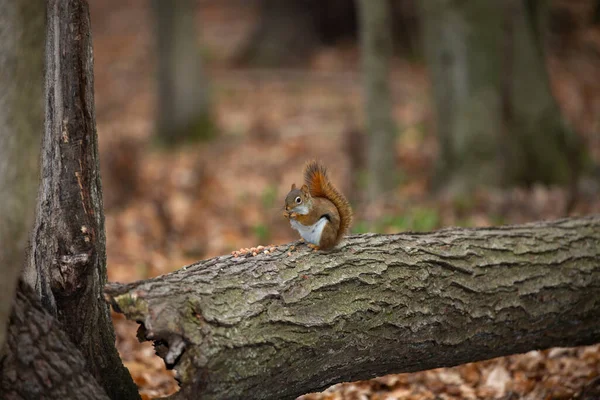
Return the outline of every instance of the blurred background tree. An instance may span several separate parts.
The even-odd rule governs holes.
[[[392,115],[392,104],[390,82],[390,71],[393,52],[393,45],[391,23],[391,10],[389,0],[357,0],[356,4],[359,10],[360,30],[360,43],[362,63],[364,107],[368,140],[367,163],[368,196],[371,201],[379,199],[386,193],[391,191],[398,183],[396,179],[397,175],[395,159],[396,128]]]
[[[213,129],[210,112],[210,100],[208,82],[203,70],[201,51],[198,40],[197,21],[197,0],[151,0],[155,23],[156,56],[157,64],[157,91],[156,134],[159,141],[166,145],[174,145],[181,142],[207,138],[212,135]]]
[[[550,89],[544,55],[544,40],[549,2],[520,0],[473,2],[446,0],[427,0],[420,2],[424,25],[423,36],[427,63],[431,77],[436,116],[439,147],[435,184],[452,192],[465,192],[481,184],[492,186],[541,183],[568,183],[578,172],[583,155],[578,138],[566,125]]]
[[[258,23],[236,56],[236,63],[279,67],[303,64],[319,46],[332,46],[344,41],[357,42],[359,35],[359,16],[355,0],[296,0],[290,1],[268,0],[259,0]],[[386,6],[389,19],[396,22],[388,29],[396,49],[404,54],[411,54],[417,50],[418,19],[415,4],[411,1],[390,0]]]
[[[0,354],[1,354],[17,284],[25,259],[25,249],[35,211],[35,202],[39,176],[38,160],[44,123],[43,92],[45,5],[43,1],[16,0],[0,0],[0,182],[0,276]]]
[[[250,36],[244,48],[237,57],[239,63],[252,63],[258,65],[271,66],[301,62],[318,43],[319,39],[316,30],[314,18],[312,12],[318,4],[310,1],[298,1],[284,2],[277,0],[263,0],[261,4],[260,21],[254,31]]]

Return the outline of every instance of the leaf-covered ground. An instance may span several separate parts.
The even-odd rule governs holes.
[[[362,188],[350,185],[350,154],[364,136],[357,49],[348,43],[320,49],[298,69],[274,70],[234,68],[227,63],[257,20],[252,3],[202,1],[198,19],[219,136],[210,142],[167,151],[154,145],[151,138],[156,111],[152,27],[146,0],[90,0],[94,42],[97,122],[100,143],[106,217],[109,280],[126,282],[166,273],[194,261],[261,244],[282,243],[297,239],[279,211],[291,183],[301,181],[301,167],[308,158],[326,159],[333,179],[358,205]],[[430,230],[447,226],[483,226],[565,217],[569,193],[566,188],[537,186],[499,191],[479,191],[475,196],[450,200],[429,195],[428,186],[437,152],[426,71],[420,63],[396,59],[393,70],[394,115],[399,131],[395,157],[403,176],[396,190],[377,205],[358,209],[354,231],[397,232],[407,230]],[[582,348],[546,350],[443,369],[382,377],[371,381],[337,385],[323,393],[305,395],[304,399],[569,399],[600,375],[600,346]],[[600,162],[600,30],[581,23],[563,46],[549,53],[548,62],[553,89],[567,119],[584,137],[593,160]],[[145,398],[160,397],[178,390],[175,380],[148,342],[138,343],[135,334],[138,325],[114,314],[118,350]],[[580,182],[580,195],[570,216],[600,212],[599,179],[587,178]],[[568,5],[576,23],[589,17],[591,1],[572,3],[556,1]]]

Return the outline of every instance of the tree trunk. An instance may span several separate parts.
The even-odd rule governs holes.
[[[278,0],[261,0],[260,19],[256,28],[236,58],[236,64],[250,64],[269,67],[305,63],[310,53],[319,42],[316,31],[314,9],[315,11],[315,2],[311,0],[282,1]]]
[[[35,292],[21,281],[15,300],[11,317],[5,357],[0,361],[0,391],[2,399],[23,400],[54,399],[58,400],[69,399],[108,399],[104,391],[86,368],[86,363],[82,354],[71,342],[58,323],[43,307]]]
[[[564,126],[558,107],[551,93],[543,55],[543,39],[540,31],[545,2],[533,3],[526,0],[511,0],[503,2],[465,2],[453,0],[427,0],[419,2],[423,18],[423,34],[426,57],[431,75],[440,148],[440,155],[437,167],[436,186],[448,189],[452,192],[468,191],[479,185],[529,184],[533,182],[552,183],[566,183],[578,173],[581,150],[575,135]]]
[[[34,288],[46,310],[56,317],[71,340],[86,358],[88,369],[113,399],[139,398],[136,387],[121,361],[114,345],[115,339],[108,308],[101,298],[101,292],[106,280],[106,262],[104,221],[94,106],[92,45],[88,5],[85,0],[49,0],[47,4],[46,61],[46,124],[42,147],[42,180],[38,196],[37,213],[31,240],[30,256],[23,275],[26,282]]]
[[[210,121],[208,83],[204,76],[196,26],[196,0],[179,0],[175,2],[164,0],[152,0],[156,26],[155,30],[157,55],[157,139],[165,145],[173,145],[186,141],[208,138],[212,133],[212,127]]]
[[[395,146],[396,130],[392,115],[392,104],[390,86],[390,65],[393,51],[391,29],[391,8],[388,0],[357,0],[360,23],[361,56],[362,60],[364,97],[364,106],[368,136],[368,190],[370,200],[374,200],[394,188],[396,183],[395,162]]]
[[[357,235],[349,237],[336,251],[313,253],[303,247],[288,256],[289,247],[281,246],[272,254],[236,258],[225,256],[203,261],[163,276],[127,285],[112,284],[104,291],[116,310],[143,324],[142,333],[157,344],[157,349],[168,365],[175,366],[182,386],[178,398],[285,399],[327,387],[333,383],[453,365],[549,347],[585,345],[600,341],[600,216],[508,227],[475,229],[449,229],[427,234]]]
[[[355,42],[359,36],[358,7],[355,0],[295,0],[291,1],[261,0],[257,25],[255,30],[249,35],[249,39],[244,45],[236,58],[237,64],[250,64],[271,67],[280,67],[284,65],[306,64],[310,60],[312,52],[319,46],[334,46],[344,43]],[[388,18],[395,22],[389,31],[396,51],[404,55],[415,55],[418,47],[418,22],[415,1],[410,0],[390,1]]]
[[[504,118],[511,140],[509,151],[505,155],[507,178],[510,182],[522,182],[529,184],[534,182],[553,183],[566,183],[577,178],[583,157],[583,153],[579,137],[567,127],[562,118],[560,110],[552,94],[549,84],[549,75],[546,69],[544,51],[544,35],[550,2],[546,0],[510,0],[506,5],[512,24],[512,45],[505,48],[513,53],[503,57],[512,63],[508,68],[512,76],[508,78],[511,85],[506,96],[511,109],[509,119]]]
[[[43,1],[11,0],[0,0],[0,273],[2,277],[0,281],[0,354],[1,356],[16,286],[25,258],[25,247],[34,214],[35,195],[39,177],[38,159],[43,125],[43,107],[42,103],[44,38],[40,33],[44,31],[45,21],[45,6]]]
[[[499,147],[501,142],[502,124],[501,114],[500,71],[502,60],[502,2],[460,2],[453,0],[439,1],[427,0],[420,2],[423,18],[423,36],[426,57],[432,82],[433,96],[436,112],[436,125],[440,150],[436,171],[436,186],[447,186],[453,191],[459,192],[481,183],[500,185],[501,175]]]

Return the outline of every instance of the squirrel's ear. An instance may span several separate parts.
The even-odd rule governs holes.
[[[294,182],[291,187],[291,190],[295,190],[296,189],[296,185]]]
[[[309,189],[307,185],[305,183],[301,188],[302,192],[307,193],[309,192]]]

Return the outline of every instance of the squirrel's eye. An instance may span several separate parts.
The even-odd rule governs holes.
[[[300,198],[299,196],[295,198],[295,202],[298,204],[300,204],[302,201],[301,196]]]

